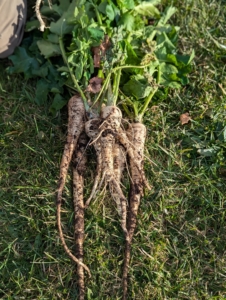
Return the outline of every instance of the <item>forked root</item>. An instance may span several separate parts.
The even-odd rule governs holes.
[[[59,234],[59,236],[65,251],[71,259],[79,265],[83,267],[88,273],[91,277],[91,275],[89,268],[75,257],[67,246],[64,237],[61,224],[61,216],[62,194],[65,183],[68,170],[72,157],[72,155],[77,145],[78,139],[84,128],[85,110],[83,102],[80,96],[74,96],[69,100],[68,107],[68,128],[67,141],[65,145],[60,167],[60,177],[58,185],[57,194],[57,223]]]
[[[58,185],[58,189],[57,191],[59,196],[58,197],[62,196],[62,192],[64,187],[69,166],[72,158],[72,155],[76,147],[78,139],[80,135],[84,128],[85,114],[85,110],[83,102],[80,96],[74,96],[69,100],[68,105],[68,127],[67,140],[64,149],[60,166],[60,176]]]
[[[102,109],[101,115],[101,119],[93,119],[85,123],[86,134],[90,137],[96,151],[97,159],[97,170],[95,179],[93,187],[90,196],[86,202],[85,207],[87,207],[94,196],[98,187],[98,184],[100,181],[99,190],[103,183],[108,185],[113,193],[112,196],[117,204],[118,210],[121,216],[121,225],[127,239],[128,235],[126,227],[127,201],[121,189],[120,184],[121,175],[123,167],[122,166],[124,162],[119,161],[120,159],[118,154],[120,151],[119,145],[116,143],[115,136],[117,136],[121,125],[122,115],[120,109],[114,106],[107,106]]]
[[[122,283],[123,289],[123,299],[127,300],[129,266],[131,254],[131,246],[137,221],[137,216],[141,198],[143,196],[145,187],[150,188],[145,177],[143,162],[144,153],[144,146],[146,134],[146,127],[139,123],[131,123],[126,133],[121,126],[122,116],[120,109],[114,106],[107,106],[102,109],[100,118],[92,119],[85,123],[85,111],[83,103],[80,97],[76,96],[70,99],[68,107],[69,111],[69,118],[67,142],[65,146],[60,169],[60,177],[57,194],[57,222],[60,238],[64,248],[69,257],[77,263],[78,282],[79,290],[79,300],[84,300],[85,294],[84,269],[90,274],[89,268],[83,262],[84,251],[83,247],[84,237],[84,210],[89,204],[102,184],[109,187],[112,193],[112,197],[116,203],[118,212],[121,218],[121,226],[125,236],[126,241]],[[75,219],[75,233],[76,255],[75,257],[68,248],[65,242],[61,226],[61,214],[62,194],[65,183],[68,170],[71,159],[73,163],[73,192]],[[95,179],[91,193],[84,206],[83,192],[84,180],[84,174],[86,166],[86,156],[85,151],[87,144],[87,135],[90,140],[90,145],[94,146],[97,162]],[[126,164],[127,158],[129,162],[130,188],[129,199],[128,203],[121,187],[122,174]],[[86,135],[83,131],[85,127]]]
[[[113,164],[114,166],[113,155],[113,149],[115,142],[115,133],[120,127],[122,116],[120,109],[114,106],[107,106],[102,109],[101,114],[101,118],[97,118],[89,120],[85,125],[85,129],[87,134],[91,140],[91,144],[93,144],[96,151],[97,163],[96,174],[93,187],[90,196],[86,202],[84,207],[88,207],[92,199],[95,195],[99,182],[103,183],[104,182],[108,184],[114,177],[114,171]]]

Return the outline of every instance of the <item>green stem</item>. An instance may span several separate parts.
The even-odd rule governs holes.
[[[155,88],[151,94],[150,93],[148,97],[146,97],[144,105],[141,111],[137,117],[136,120],[142,123],[142,120],[145,112],[148,106],[154,95],[158,89],[158,88],[159,87]]]
[[[161,79],[161,76],[160,65],[158,65],[157,68],[158,69],[157,80],[156,79],[157,84],[159,84]]]
[[[82,100],[83,100],[86,111],[89,111],[89,106],[86,98],[76,79],[76,78],[72,72],[72,71],[68,63],[64,47],[63,42],[63,41],[62,37],[59,37],[59,42],[60,48],[62,55],[64,61],[67,66],[72,80],[77,90],[81,96]]]
[[[111,106],[114,105],[114,96],[112,90],[111,81],[109,81],[107,95],[107,106]]]
[[[145,100],[144,106],[143,107],[137,118],[140,123],[148,106],[153,97],[157,91],[158,90],[158,86],[153,90],[153,91]],[[157,85],[159,85],[160,79],[161,79],[161,75],[160,66],[156,67],[158,68],[158,72],[156,82]]]
[[[121,70],[120,68],[116,74],[115,74],[113,86],[113,105],[115,105],[116,107],[117,99],[118,99],[119,87],[121,75]]]
[[[127,97],[120,89],[119,91],[123,96],[126,100],[125,101],[131,106],[134,112],[135,118],[136,120],[137,114],[138,116],[137,111],[134,105],[133,101],[131,101],[129,97]],[[129,118],[133,119],[131,118],[134,117],[133,115],[132,117],[132,113],[129,111],[128,106],[125,102],[122,102],[122,105],[124,110],[129,117]]]
[[[152,41],[153,40],[155,36],[157,31],[155,30],[154,29],[151,35],[148,39],[150,41]]]
[[[123,109],[129,117],[130,119],[132,117],[132,113],[129,111],[128,107],[124,104],[122,104],[123,108]]]
[[[129,65],[116,67],[110,72],[109,73],[106,78],[102,87],[98,95],[98,96],[92,106],[99,100],[104,90],[105,90],[109,83],[112,73],[116,73],[116,71],[120,71],[116,77],[116,82],[118,83],[115,83],[115,88],[116,86],[120,87],[119,86],[121,75],[121,70],[127,68],[137,68],[142,69],[150,65],[151,62],[143,66],[139,66]],[[116,93],[117,91],[117,98],[118,96],[118,92],[119,88],[118,87],[116,92],[113,87],[113,95],[115,91]],[[114,101],[116,104],[117,99],[115,96],[116,101]]]
[[[96,6],[96,5],[93,4],[93,5],[95,9],[96,17],[97,17],[98,25],[101,26],[102,24],[102,20],[100,16],[99,12]]]
[[[127,65],[115,67],[112,71],[112,72],[116,72],[114,71],[130,68],[143,69],[149,66],[152,62],[152,61],[147,64],[141,66],[131,65]]]
[[[117,100],[119,87],[121,75],[121,70],[123,69],[130,68],[134,68],[143,69],[151,64],[151,62],[150,62],[147,64],[142,66],[128,65],[115,67],[107,76],[101,89],[97,97],[92,105],[93,106],[100,98],[106,88],[108,87],[112,73],[116,73],[116,71],[120,71],[115,78],[113,90],[114,98],[114,105],[115,105]],[[114,94],[115,93],[117,94]]]
[[[98,23],[99,26],[103,25],[102,24],[102,20],[99,12],[97,8],[97,5],[92,2],[94,1],[90,1],[90,2],[93,7],[94,8]]]
[[[133,101],[131,101],[129,97],[124,94],[120,89],[119,91],[130,105],[133,106]]]
[[[105,89],[106,89],[106,86],[108,86],[110,80],[111,74],[112,73],[109,73],[105,80],[103,85],[97,97],[92,105],[92,106],[96,103],[97,103]]]

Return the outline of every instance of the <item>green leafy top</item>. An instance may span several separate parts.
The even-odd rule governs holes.
[[[194,56],[193,52],[189,55],[178,55],[177,50],[177,44],[179,28],[167,23],[176,10],[171,6],[160,12],[157,6],[162,1],[158,0],[143,1],[135,0],[90,0],[86,1],[82,0],[53,1],[52,9],[48,8],[48,2],[43,5],[41,12],[49,22],[49,26],[42,34],[33,28],[38,25],[34,21],[28,22],[26,28],[30,32],[30,36],[10,58],[15,66],[9,68],[9,72],[23,72],[26,78],[34,77],[39,78],[37,82],[36,102],[40,104],[46,101],[49,92],[55,95],[51,111],[58,110],[65,102],[62,95],[64,86],[70,87],[82,93],[83,99],[87,103],[87,99],[91,99],[94,103],[98,101],[116,104],[120,100],[125,112],[132,118],[141,120],[151,100],[162,88],[166,93],[168,88],[178,88],[182,85],[188,83],[187,75],[191,69],[191,62]],[[90,78],[95,78],[97,75],[103,79],[101,89],[90,89]]]

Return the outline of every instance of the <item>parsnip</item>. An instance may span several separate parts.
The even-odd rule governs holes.
[[[87,157],[86,154],[86,147],[88,140],[88,138],[85,132],[80,135],[77,146],[73,154],[72,160],[73,170],[73,196],[75,220],[75,234],[76,256],[79,261],[83,263],[84,252],[83,248],[84,238],[84,204],[83,200],[84,180],[84,175],[86,168]],[[84,300],[85,294],[84,269],[79,263],[77,266],[78,283],[79,291],[79,300]]]
[[[84,267],[90,276],[90,272],[88,267],[78,260],[78,258],[73,255],[70,250],[67,246],[64,237],[61,225],[61,216],[62,194],[65,183],[68,170],[72,157],[72,155],[76,147],[78,139],[84,128],[85,110],[83,102],[80,96],[75,95],[69,100],[68,107],[68,130],[67,139],[64,150],[61,162],[60,169],[60,175],[57,192],[57,224],[60,238],[65,251],[73,261]]]
[[[129,161],[131,176],[130,190],[129,201],[129,205],[127,221],[127,227],[129,239],[126,241],[124,261],[123,272],[123,300],[127,300],[128,281],[128,277],[129,267],[131,252],[131,245],[137,221],[137,216],[140,203],[140,200],[143,195],[145,184],[144,178],[143,157],[146,134],[146,128],[144,124],[138,123],[132,123],[127,132],[128,140],[132,141],[133,147],[133,155],[129,156]]]
[[[85,207],[88,206],[92,198],[95,194],[99,180],[102,184],[103,180],[110,188],[113,192],[112,198],[117,199],[121,216],[121,225],[127,239],[126,219],[126,215],[127,211],[126,209],[127,201],[122,191],[120,186],[120,182],[116,176],[114,172],[114,156],[115,138],[118,134],[121,124],[122,115],[121,111],[118,107],[114,106],[107,106],[102,108],[101,115],[101,119],[93,119],[87,122],[86,123],[85,127],[87,135],[90,137],[95,148],[97,156],[97,170],[94,185],[90,196],[86,203]]]
[[[102,167],[102,175],[104,176],[106,183],[108,183],[113,179],[114,175],[114,171],[113,164],[114,166],[113,157],[113,150],[115,142],[115,136],[120,128],[122,116],[121,110],[118,107],[114,106],[107,106],[103,108],[102,107],[101,115],[103,122],[100,127],[101,135],[100,139],[101,145]]]
[[[113,163],[114,175],[116,182],[121,183],[122,175],[123,171],[125,167],[126,159],[124,147],[123,149],[122,144],[121,146],[117,140],[116,141],[113,148]],[[118,213],[121,217],[122,213],[122,206],[119,195],[118,194],[115,190],[112,185],[110,185],[111,193],[114,200],[116,204]]]

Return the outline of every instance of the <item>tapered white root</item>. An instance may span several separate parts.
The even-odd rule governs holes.
[[[113,161],[114,175],[116,182],[118,182],[120,184],[122,176],[123,171],[125,167],[126,160],[124,148],[116,141],[114,145],[113,152]],[[110,188],[112,196],[116,204],[118,213],[120,217],[122,214],[122,206],[120,198],[118,192],[116,191],[115,190],[111,184],[110,187]]]
[[[59,234],[59,236],[65,251],[72,260],[83,267],[89,274],[91,276],[90,272],[88,267],[78,260],[78,258],[73,255],[70,250],[67,246],[64,237],[61,224],[61,215],[62,195],[63,189],[65,185],[66,178],[68,170],[72,157],[74,151],[78,141],[80,135],[84,128],[85,110],[83,102],[80,96],[74,96],[69,100],[68,107],[68,130],[67,139],[64,150],[61,162],[60,169],[60,176],[58,184],[57,195],[57,223]]]
[[[117,197],[118,197],[120,202],[121,220],[121,226],[123,231],[125,235],[125,239],[128,240],[129,240],[129,237],[127,227],[127,200],[124,195],[121,189],[119,182],[118,182],[113,178],[110,183],[112,187],[117,193]]]
[[[58,189],[57,191],[59,196],[57,197],[62,197],[62,192],[64,187],[69,166],[72,158],[72,155],[75,149],[79,137],[84,128],[85,112],[85,110],[83,102],[80,96],[74,96],[69,100],[68,105],[68,128],[67,139],[62,157],[61,163],[60,166],[60,176],[58,185]]]
[[[141,178],[144,185],[148,190],[151,190],[151,187],[146,179],[143,167],[141,167],[138,161],[136,161],[134,154],[134,149],[136,152],[136,143],[130,138],[134,138],[130,135],[127,135],[123,129],[121,128],[120,127],[118,134],[118,138],[119,142],[123,145],[125,149],[130,161],[133,161],[133,165],[140,173]],[[138,123],[131,123],[134,124],[139,124],[143,125],[144,124]],[[130,127],[131,129],[131,124]]]
[[[84,204],[83,200],[84,180],[84,175],[86,168],[87,157],[85,152],[88,138],[84,131],[80,136],[78,142],[77,147],[74,152],[72,159],[73,167],[73,200],[74,204],[75,224],[75,235],[76,255],[79,261],[83,263],[84,252],[83,248],[84,238]],[[77,267],[78,282],[79,292],[79,300],[84,300],[85,296],[84,270],[82,266],[78,264]]]
[[[124,259],[123,274],[123,300],[127,300],[128,284],[128,278],[129,266],[131,254],[131,246],[132,240],[136,226],[137,220],[137,216],[140,203],[140,200],[143,195],[145,185],[143,164],[144,148],[145,141],[146,135],[146,128],[143,124],[137,123],[132,123],[127,132],[128,140],[132,141],[133,145],[133,153],[129,157],[129,161],[131,176],[130,190],[129,201],[129,205],[127,221],[127,227],[129,239],[126,242]]]
[[[100,129],[102,132],[100,139],[101,144],[102,164],[102,174],[104,174],[106,183],[107,182],[108,184],[114,176],[114,170],[113,151],[115,143],[115,136],[120,128],[122,116],[121,110],[117,107],[113,106],[107,106],[102,109],[101,116],[104,122],[100,125]]]
[[[131,172],[131,182],[129,200],[128,224],[128,230],[131,240],[132,240],[134,232],[136,225],[138,210],[140,204],[140,200],[144,193],[144,189],[146,180],[144,173],[144,149],[146,134],[146,128],[143,124],[139,123],[132,123],[127,132],[128,139],[133,140],[134,150],[134,154],[133,159],[129,159],[130,168]]]
[[[109,185],[112,197],[114,200],[116,204],[118,213],[121,218],[121,226],[125,235],[125,238],[128,239],[128,234],[126,226],[127,210],[127,200],[124,195],[121,188],[121,184],[122,174],[125,167],[125,162],[126,160],[124,148],[119,144],[117,140],[116,139],[113,149],[113,163],[114,179],[110,181]]]
[[[120,109],[114,106],[107,106],[102,109],[101,114],[101,119],[97,118],[89,120],[85,125],[85,129],[87,134],[93,142],[94,147],[96,151],[97,163],[96,174],[93,187],[90,196],[86,202],[85,207],[89,205],[97,190],[98,184],[100,182],[102,183],[104,180],[108,184],[114,177],[114,171],[113,164],[114,166],[113,155],[113,148],[115,143],[114,132],[118,130],[120,127],[122,115]]]

